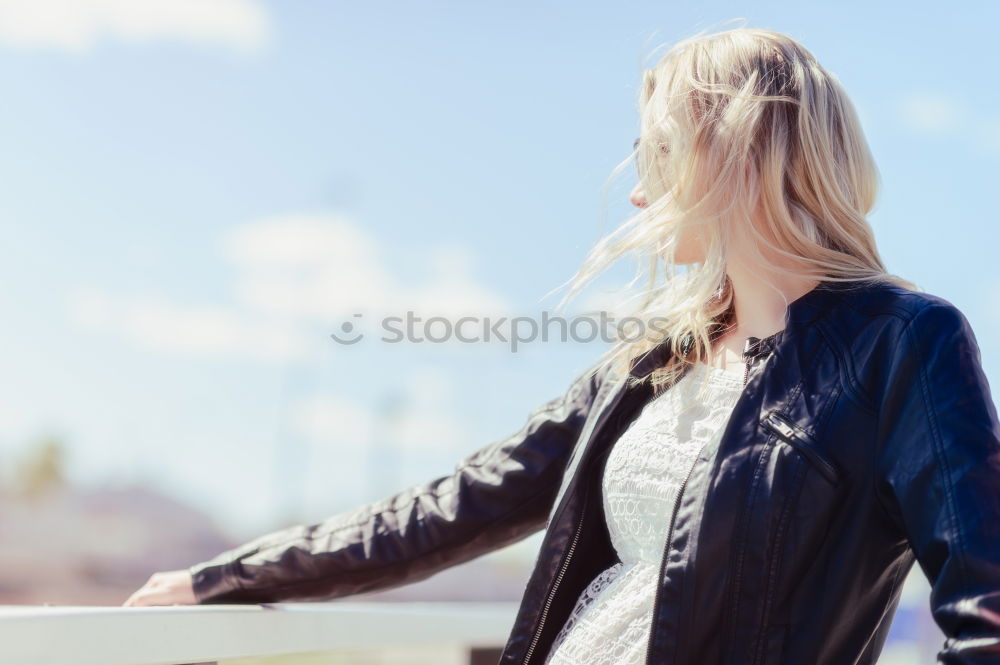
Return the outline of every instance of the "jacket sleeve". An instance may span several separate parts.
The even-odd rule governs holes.
[[[422,580],[438,572],[523,539],[543,528],[571,453],[597,395],[603,372],[596,364],[575,379],[566,392],[534,409],[518,432],[491,443],[460,460],[452,473],[409,487],[389,497],[334,515],[318,523],[288,527],[265,535],[189,568],[197,604],[277,602],[299,600],[327,600],[359,593],[382,590]]]
[[[965,316],[953,304],[936,297],[910,320],[895,341],[879,414],[878,464],[880,499],[909,542],[918,563],[931,585],[930,611],[946,638],[937,655],[937,663],[961,665],[1000,665],[1000,424],[981,363],[979,345]]]

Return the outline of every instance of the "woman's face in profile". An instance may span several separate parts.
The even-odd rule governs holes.
[[[674,264],[679,265],[705,261],[705,257],[700,235],[689,229],[679,237],[675,251]],[[648,204],[641,179],[632,190],[629,197],[632,204],[640,208],[645,208]],[[633,144],[633,154],[638,150],[640,139],[636,138]],[[670,152],[664,144],[659,147],[665,153]]]
[[[688,228],[680,237],[675,250],[674,263],[678,265],[705,261],[704,251],[700,234],[695,233],[695,229]],[[633,189],[630,194],[630,202],[638,208],[645,208],[648,204],[640,181]]]

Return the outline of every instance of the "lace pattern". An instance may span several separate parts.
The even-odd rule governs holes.
[[[598,574],[580,594],[575,607],[558,633],[545,665],[642,665],[645,658],[657,579],[671,514],[678,489],[691,464],[706,444],[719,436],[743,387],[741,376],[702,364],[693,366],[676,384],[650,401],[615,443],[606,461],[601,480],[604,507],[609,532],[620,561]]]

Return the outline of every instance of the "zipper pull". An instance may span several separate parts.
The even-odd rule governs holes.
[[[748,379],[750,368],[750,364],[756,353],[760,338],[753,336],[749,336],[745,342],[744,349],[742,354],[745,366],[745,368],[742,385],[746,385]]]

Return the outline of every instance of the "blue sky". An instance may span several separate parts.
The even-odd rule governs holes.
[[[350,347],[334,344],[327,334],[370,305],[535,315],[557,304],[547,293],[571,275],[593,243],[627,214],[632,173],[606,183],[636,136],[636,85],[656,46],[736,18],[799,38],[843,82],[855,102],[882,175],[882,193],[871,220],[887,267],[960,306],[974,326],[992,386],[1000,380],[1000,310],[994,191],[1000,148],[994,28],[998,11],[989,5],[953,3],[947,12],[923,12],[909,4],[752,2],[660,3],[264,3],[247,0],[124,3],[84,0],[71,4],[37,0],[30,3],[0,2],[0,116],[5,138],[0,157],[0,306],[5,315],[0,332],[0,468],[8,475],[32,440],[56,434],[69,446],[68,471],[78,484],[144,483],[205,509],[237,537],[252,536],[286,519],[316,520],[450,470],[459,457],[519,429],[530,409],[561,392],[576,373],[605,348],[600,343],[534,343],[513,354],[502,344],[386,344],[370,338]],[[611,276],[629,276],[627,263]]]

